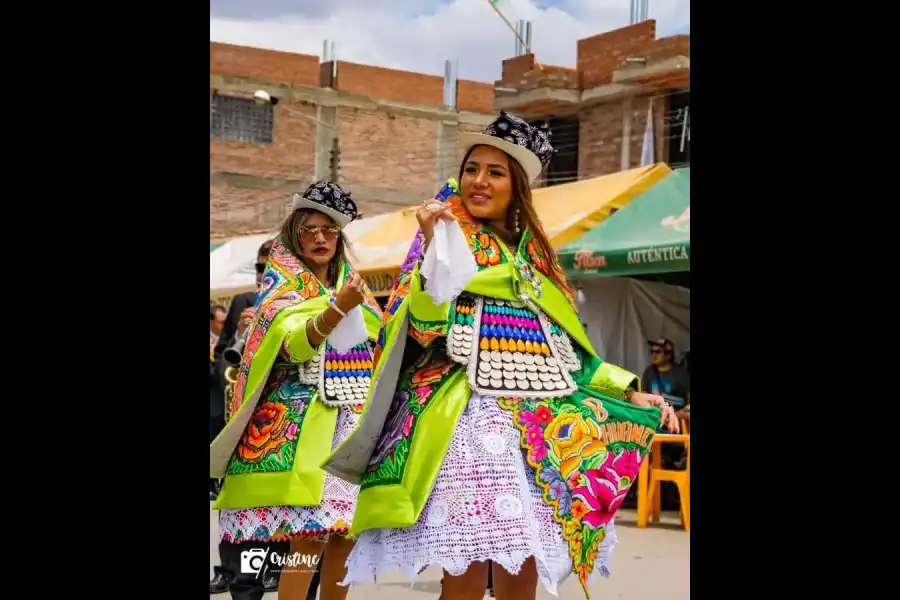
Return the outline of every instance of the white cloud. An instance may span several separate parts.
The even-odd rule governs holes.
[[[408,14],[408,0],[394,0],[362,3],[334,1],[331,13],[318,16],[288,15],[262,20],[210,18],[210,40],[320,56],[323,41],[327,39],[336,41],[338,60],[437,74],[443,74],[444,59],[458,59],[461,78],[492,81],[499,78],[502,60],[514,54],[514,35],[491,8],[487,0],[455,0],[439,7],[431,14],[412,16]],[[523,18],[533,22],[533,48],[539,61],[545,64],[574,67],[576,60],[576,43],[578,39],[627,25],[630,7],[622,0],[567,0],[559,5],[563,8],[545,7],[550,3],[525,0],[502,0],[499,6],[511,23]],[[651,18],[656,18],[658,35],[666,35],[683,28],[690,23],[690,0],[657,0],[651,4]]]

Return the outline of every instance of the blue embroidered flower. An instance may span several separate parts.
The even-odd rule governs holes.
[[[561,480],[561,476],[558,470],[554,469],[544,469],[541,473],[539,477],[540,481],[548,484],[557,480]]]

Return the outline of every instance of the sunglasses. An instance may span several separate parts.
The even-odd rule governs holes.
[[[266,263],[256,263],[255,266],[256,273],[261,274],[265,271],[266,265]]]
[[[660,355],[665,354],[668,352],[666,350],[659,348],[654,348],[650,350],[650,354],[653,355]]]
[[[315,227],[301,226],[299,230],[300,237],[308,241],[314,241],[321,234],[326,241],[331,241],[337,238],[340,233],[340,228],[336,226],[319,226]]]

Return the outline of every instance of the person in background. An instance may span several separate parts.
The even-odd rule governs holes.
[[[647,391],[663,397],[676,411],[676,417],[690,425],[690,377],[686,368],[676,361],[674,344],[671,340],[662,337],[654,340],[648,340],[651,362],[643,373],[642,382]],[[662,444],[661,457],[665,469],[675,469],[684,468],[685,449],[683,444],[677,443]],[[679,501],[676,487],[671,482],[663,482],[662,502],[664,509],[671,510],[677,506]]]
[[[644,371],[642,379],[644,389],[653,394],[662,396],[675,409],[676,414],[690,404],[690,377],[686,368],[675,361],[675,353],[674,344],[665,337],[647,341],[650,348],[651,363]]]
[[[210,336],[212,345],[214,346],[218,339],[222,331],[226,316],[226,310],[223,306],[210,302]]]
[[[220,356],[225,349],[233,344],[243,332],[253,316],[256,299],[256,291],[251,291],[234,296],[224,321],[219,339],[215,349],[216,356]],[[255,266],[257,288],[261,283],[262,277],[272,244],[272,240],[268,240],[260,246]],[[221,367],[223,383],[224,381],[224,362]]]
[[[215,430],[211,427],[210,444],[224,426],[224,391],[225,383],[224,372],[226,366],[222,357],[223,352],[243,335],[255,312],[256,291],[235,295],[224,318],[214,350],[214,365],[211,364],[211,415],[213,407],[213,381],[215,381],[219,399],[216,406],[222,411],[221,425]],[[229,591],[230,585],[235,578],[240,567],[240,547],[224,540],[219,543],[220,566],[214,567],[214,576],[209,585],[210,594],[221,594]],[[261,284],[262,278],[272,244],[272,240],[268,240],[260,246],[255,264],[257,290]],[[279,586],[279,574],[267,571],[261,576],[265,592],[276,592]],[[289,542],[283,541],[270,544],[270,549],[284,557],[289,551]],[[219,481],[211,480],[216,482],[215,490],[211,489],[210,500],[217,500]]]
[[[226,312],[224,307],[210,302],[210,356],[209,379],[209,403],[210,443],[224,426],[224,399],[223,388],[219,380],[215,362],[215,355],[214,350],[224,323]],[[215,500],[218,490],[218,480],[210,479],[210,501]]]

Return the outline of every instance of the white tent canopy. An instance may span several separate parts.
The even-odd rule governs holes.
[[[582,290],[585,301],[579,305],[579,313],[586,326],[588,336],[600,358],[640,375],[649,363],[647,340],[665,337],[673,341],[677,355],[690,348],[690,289],[661,283],[644,281],[626,277],[596,277],[570,280],[571,285]]]
[[[210,291],[212,295],[234,290],[255,289],[255,262],[259,246],[268,239],[274,238],[276,233],[237,237],[230,240],[210,252]],[[354,240],[359,239],[393,213],[373,217],[360,219],[349,224],[345,229],[345,233],[351,244],[351,265],[353,261],[353,255],[364,255],[368,257],[372,249],[353,245]]]
[[[214,294],[232,290],[254,289],[256,285],[255,272],[255,263],[259,247],[268,239],[272,238],[275,234],[259,234],[234,238],[210,252],[210,293]]]

